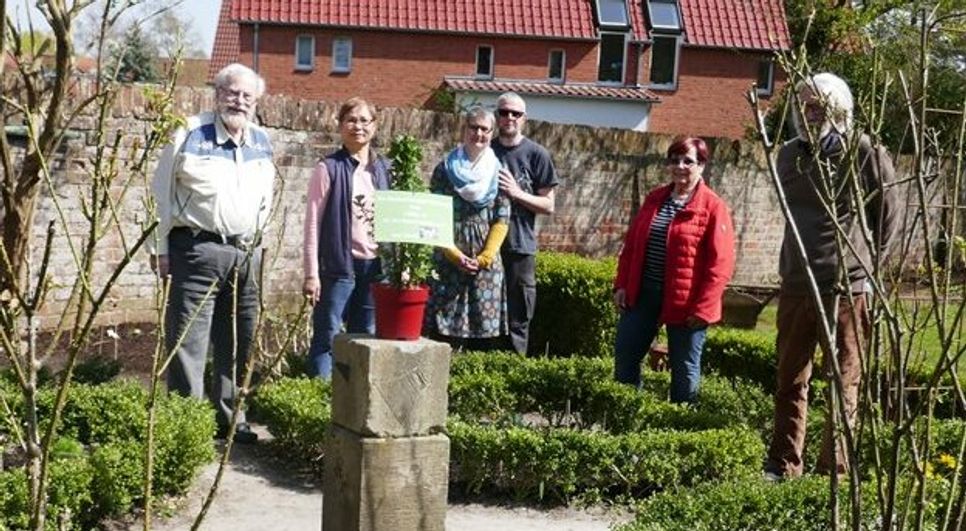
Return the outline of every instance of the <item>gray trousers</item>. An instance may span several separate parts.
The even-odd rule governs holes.
[[[169,390],[189,397],[204,398],[204,372],[209,346],[213,349],[213,369],[211,390],[208,396],[214,406],[219,427],[228,424],[240,381],[251,349],[258,309],[257,281],[261,255],[260,249],[247,252],[226,244],[196,240],[186,231],[173,231],[169,237],[169,265],[172,278],[166,314],[165,342],[168,353],[175,352],[168,369],[167,378]],[[245,422],[243,410],[237,421]]]
[[[534,315],[536,303],[535,256],[505,251],[501,253],[505,275],[509,332],[509,342],[507,346],[519,353],[525,354],[528,348],[529,332],[530,323]]]

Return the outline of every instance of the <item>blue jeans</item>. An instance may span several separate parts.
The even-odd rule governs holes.
[[[615,377],[616,381],[637,387],[641,386],[641,363],[659,329],[658,321],[661,310],[662,294],[660,290],[653,287],[644,286],[634,307],[627,309],[621,313],[617,327],[617,335],[615,347]],[[707,327],[691,328],[684,325],[667,325],[668,344],[668,353],[671,369],[671,379],[670,398],[671,402],[695,402],[700,381],[700,363]]]
[[[381,273],[378,259],[368,260],[353,259],[354,276],[347,278],[334,278],[322,277],[321,282],[321,295],[313,310],[313,332],[306,369],[309,375],[330,380],[332,371],[332,344],[334,336],[342,331],[344,322],[348,333],[374,333],[374,304],[369,285],[378,279]]]

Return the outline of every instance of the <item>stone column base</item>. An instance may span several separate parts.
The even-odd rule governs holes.
[[[374,438],[364,437],[334,424],[330,426],[324,465],[324,492],[322,516],[322,531],[445,531],[445,519],[447,506],[449,455],[450,443],[448,437],[442,434],[396,438]]]

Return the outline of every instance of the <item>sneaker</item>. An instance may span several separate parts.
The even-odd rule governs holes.
[[[766,482],[773,483],[778,483],[783,482],[784,478],[783,474],[774,472],[770,470],[764,470],[763,473],[763,478]]]
[[[234,443],[241,444],[255,444],[258,440],[258,434],[253,431],[247,422],[244,422],[237,424],[233,438]],[[215,436],[218,439],[225,439],[228,432],[228,426],[219,426]]]

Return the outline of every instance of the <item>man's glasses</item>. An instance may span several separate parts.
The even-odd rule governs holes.
[[[668,164],[672,166],[678,166],[683,164],[686,167],[691,167],[698,163],[697,161],[689,157],[669,157],[667,160]]]
[[[256,100],[256,96],[252,93],[222,87],[218,89],[225,99],[240,101],[248,103],[254,102]]]
[[[525,112],[508,109],[504,109],[502,108],[497,110],[498,116],[505,118],[510,117],[516,119],[522,116]]]

